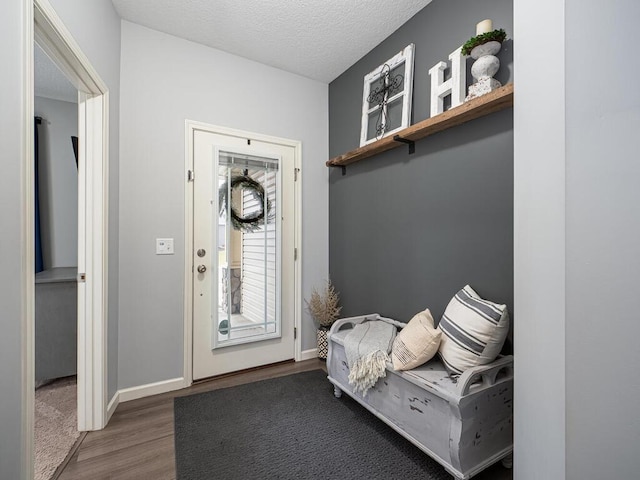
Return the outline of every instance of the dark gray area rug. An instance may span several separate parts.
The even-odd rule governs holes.
[[[178,480],[321,479],[389,479],[452,480],[451,476],[438,464],[345,394],[339,400],[333,396],[333,387],[322,370],[315,370],[282,377],[175,399],[175,441],[177,476]]]

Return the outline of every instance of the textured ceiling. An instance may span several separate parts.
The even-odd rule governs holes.
[[[78,92],[36,43],[34,49],[34,92],[36,96],[77,103]]]
[[[328,83],[337,77],[429,3],[432,0],[111,0],[122,19],[176,36],[206,45],[300,75]]]

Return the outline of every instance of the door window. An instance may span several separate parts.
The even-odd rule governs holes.
[[[213,182],[218,191],[217,206],[214,221],[214,239],[217,281],[213,284],[216,309],[212,312],[212,348],[216,348],[280,337],[279,261],[280,253],[279,191],[280,183],[279,159],[238,153],[221,150],[217,152],[217,159]]]

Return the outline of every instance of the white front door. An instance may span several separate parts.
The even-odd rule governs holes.
[[[193,200],[193,376],[195,380],[294,358],[295,286],[295,203],[294,186],[295,150],[293,146],[236,135],[195,129],[193,133],[193,167],[194,171]]]

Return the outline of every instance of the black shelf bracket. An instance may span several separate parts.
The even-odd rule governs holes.
[[[330,167],[335,168],[341,168],[342,174],[342,176],[345,176],[346,174],[346,166],[344,165],[330,165]]]
[[[415,153],[415,143],[414,141],[402,138],[400,135],[394,135],[393,140],[397,142],[403,143],[408,145],[408,152],[410,155]]]

